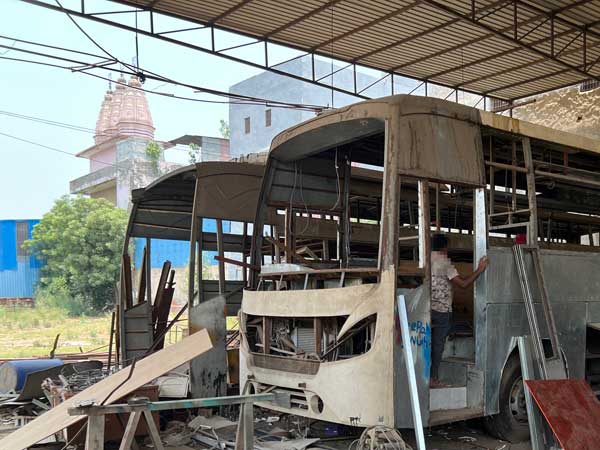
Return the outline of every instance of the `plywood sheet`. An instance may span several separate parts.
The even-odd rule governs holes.
[[[590,387],[584,380],[526,380],[525,382],[538,406],[564,450],[596,450],[600,441],[600,404]]]
[[[83,419],[86,416],[68,416],[68,409],[82,402],[92,400],[101,403],[110,395],[104,403],[109,404],[169,371],[174,369],[212,348],[212,344],[207,331],[203,330],[188,337],[176,344],[172,345],[137,362],[131,378],[127,380],[130,373],[130,367],[125,368],[67,400],[30,423],[16,431],[0,441],[0,450],[22,450],[55,433]]]

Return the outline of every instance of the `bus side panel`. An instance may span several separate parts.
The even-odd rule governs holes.
[[[595,275],[600,269],[600,255],[591,253],[583,253],[549,250],[542,250],[541,257],[545,280],[559,335],[559,341],[566,357],[570,378],[583,378],[585,368],[585,336],[588,305],[599,313],[600,289],[600,281]],[[498,413],[498,396],[503,368],[507,358],[514,347],[513,337],[530,334],[529,325],[525,311],[511,248],[492,248],[489,252],[490,263],[487,276],[488,286],[487,290],[485,336],[477,337],[485,339],[487,351],[483,358],[485,362],[485,415]],[[548,338],[548,332],[546,327],[535,275],[530,259],[526,256],[526,264],[534,298],[536,302],[536,312],[542,338]]]
[[[401,295],[405,296],[410,333],[410,337],[421,410],[422,422],[427,425],[429,418],[429,384],[431,360],[431,335],[429,290],[421,286],[416,289],[397,289],[397,296]],[[396,321],[394,337],[394,399],[395,425],[399,428],[413,428],[410,395],[399,326],[400,322]]]

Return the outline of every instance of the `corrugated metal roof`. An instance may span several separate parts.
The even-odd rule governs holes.
[[[600,0],[285,0],[114,0],[120,3],[135,6],[302,50],[377,69],[504,99],[515,99],[600,77]]]

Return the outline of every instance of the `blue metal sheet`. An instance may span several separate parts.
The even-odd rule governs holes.
[[[171,261],[173,267],[182,267],[187,266],[189,259],[189,242],[183,241],[156,239],[151,239],[151,268],[162,268],[164,262],[167,260]],[[141,267],[142,262],[143,252],[146,242],[145,238],[136,238],[134,242],[134,265],[136,269]]]
[[[189,242],[184,241],[157,239],[151,239],[151,268],[162,268],[164,261],[167,260],[171,261],[173,267],[182,267],[187,266],[189,259]],[[134,267],[137,269],[141,267],[144,247],[146,246],[145,238],[135,238],[134,243]],[[203,219],[203,232],[216,232],[216,219]],[[208,252],[204,251],[203,263],[209,265],[216,265],[217,263],[213,258],[218,252]],[[223,221],[223,233],[231,233],[231,221]]]
[[[0,298],[33,298],[40,274],[40,269],[44,264],[32,255],[26,258],[17,258],[17,245],[16,226],[17,222],[28,222],[28,237],[29,239],[33,228],[40,220],[29,220],[23,221],[5,220],[0,222]]]
[[[13,220],[8,220],[6,221],[0,221],[0,271],[9,270],[15,270],[17,266],[16,237],[16,222]]]

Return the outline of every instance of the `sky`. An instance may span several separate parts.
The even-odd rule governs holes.
[[[69,192],[68,181],[88,173],[89,161],[60,153],[8,137],[1,133],[7,134],[71,153],[77,153],[93,144],[93,133],[75,131],[8,116],[1,112],[7,112],[43,118],[93,129],[108,82],[65,70],[0,59],[0,220],[38,218],[50,209],[55,199]],[[259,73],[258,69],[147,37],[139,36],[139,56],[140,66],[172,79],[228,92],[229,86]],[[65,14],[14,0],[0,0],[0,35],[101,54],[100,50],[81,33]],[[228,118],[228,105],[191,102],[147,94],[158,140],[170,140],[185,134],[219,136],[219,120]],[[83,19],[75,20],[100,44],[119,59],[130,63],[135,54],[135,34]],[[178,88],[148,80],[144,87],[174,94],[202,98],[209,98],[186,88]],[[240,39],[222,32],[216,39],[222,48],[238,44]],[[31,59],[28,55],[0,47],[0,56]],[[101,0],[94,0],[93,7],[106,5],[115,9],[123,9]],[[76,9],[79,5],[79,1],[63,0],[62,5]],[[13,45],[13,39],[0,39],[0,45]],[[181,26],[167,23],[166,19],[156,27]],[[200,40],[206,38],[198,32],[194,37]],[[15,44],[19,48],[34,48],[23,44]],[[97,72],[106,76],[108,72]],[[249,54],[254,50],[245,50]]]
[[[108,86],[107,81],[66,70],[0,59],[0,219],[24,219],[39,218],[52,207],[54,200],[69,192],[69,181],[88,173],[89,161],[59,152],[77,153],[93,145],[93,131],[101,103]],[[139,36],[139,63],[141,68],[180,82],[227,92],[230,86],[260,73],[260,69],[149,37]],[[0,0],[0,44],[13,48],[0,48],[0,57],[33,59],[56,62],[22,53],[16,49],[40,50],[30,45],[13,42],[16,38],[98,54],[103,54],[71,21],[66,14],[15,0]],[[156,132],[155,139],[167,141],[186,134],[219,136],[220,119],[228,120],[228,105],[200,103],[147,94]],[[136,52],[135,34],[82,18],[75,18],[78,24],[100,45],[119,60],[131,63]],[[143,88],[182,96],[218,100],[223,98],[196,93],[191,89],[148,80]],[[32,116],[87,128],[87,132],[76,131],[9,116],[5,113]],[[163,31],[191,27],[196,25],[155,15],[155,31]],[[249,39],[224,32],[216,32],[216,47],[222,49],[242,44]],[[176,34],[178,38],[200,45],[209,46],[209,30],[196,30]],[[281,62],[299,55],[297,51],[270,45],[270,64]],[[261,61],[263,54],[262,44],[231,50],[230,54]],[[125,10],[124,6],[104,0],[88,0],[85,4],[95,12]],[[133,26],[134,14],[110,15],[115,19]],[[65,8],[80,9],[80,0],[60,0]],[[148,15],[140,12],[138,19],[141,27],[148,26]],[[81,56],[49,50],[42,50],[77,59]],[[95,70],[98,75],[109,76],[107,71]],[[116,70],[111,77],[116,80],[119,74]],[[53,149],[43,148],[32,143],[42,144]],[[43,0],[54,5],[57,0]],[[405,85],[410,89],[414,82]]]

